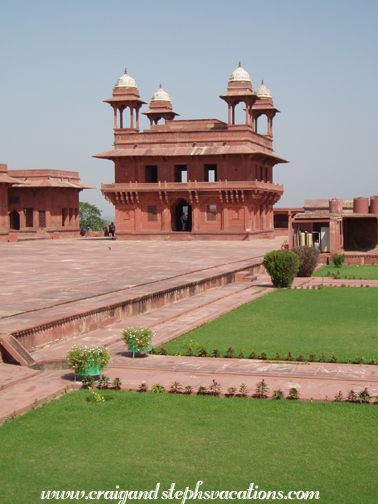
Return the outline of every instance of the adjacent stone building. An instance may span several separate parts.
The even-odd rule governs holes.
[[[240,65],[230,76],[226,92],[219,97],[228,104],[228,123],[215,119],[177,120],[168,94],[160,87],[153,97],[145,114],[150,122],[150,129],[139,132],[139,112],[145,102],[141,100],[135,81],[126,73],[115,83],[112,98],[104,101],[112,106],[114,113],[114,149],[94,156],[98,158],[113,160],[115,169],[115,184],[102,184],[101,189],[104,197],[115,206],[117,238],[126,239],[249,239],[257,236],[272,237],[274,232],[273,205],[280,199],[284,187],[273,182],[273,166],[287,161],[275,156],[273,149],[273,119],[278,111],[274,106],[271,93],[263,83],[253,92],[250,76]],[[240,104],[245,109],[244,124],[236,124],[235,107]],[[260,134],[257,128],[259,116],[266,116],[266,132]],[[125,127],[124,112],[127,108],[130,115],[129,125]]]
[[[2,164],[0,168],[0,239],[4,241],[9,239],[44,237],[74,237],[80,235],[79,205],[79,191],[90,187],[81,183],[78,172],[51,170],[7,170],[7,165]]]

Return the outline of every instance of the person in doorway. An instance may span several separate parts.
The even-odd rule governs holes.
[[[183,213],[180,220],[181,220],[182,227],[182,231],[185,231],[186,229],[186,227],[187,217],[185,213]]]
[[[111,224],[109,226],[109,237],[110,235],[113,239],[114,238],[115,232],[115,227],[113,222],[111,222]]]
[[[105,237],[108,237],[109,235],[109,229],[107,225],[105,225],[105,228],[104,233]]]

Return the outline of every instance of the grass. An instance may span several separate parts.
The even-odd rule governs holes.
[[[376,501],[376,486],[378,438],[377,406],[342,403],[321,403],[238,399],[106,391],[100,393],[109,400],[102,404],[87,402],[90,392],[82,390],[68,394],[1,427],[0,488],[2,504],[26,503],[33,504],[41,502],[40,495],[43,490],[115,490],[118,484],[120,490],[153,490],[160,482],[160,494],[175,482],[177,490],[193,489],[198,481],[203,481],[202,490],[246,490],[252,482],[264,491],[314,490],[320,492],[320,501],[324,503],[363,504]],[[106,501],[87,499],[88,503]],[[224,502],[217,498],[211,502]]]
[[[246,358],[253,349],[259,356],[264,349],[268,358],[275,358],[276,350],[284,360],[290,350],[295,359],[301,354],[307,359],[311,353],[315,353],[318,361],[323,351],[328,361],[333,351],[339,362],[354,362],[360,354],[366,364],[374,357],[378,361],[378,338],[377,334],[378,312],[378,289],[369,288],[325,288],[320,290],[277,290],[186,334],[164,345],[168,350],[169,354],[174,355],[178,352],[187,354],[186,346],[197,342],[198,347],[204,347],[210,354],[216,346],[223,357],[229,346],[234,347],[236,357],[241,348]]]
[[[329,272],[330,276],[338,271],[339,271],[341,279],[370,280],[378,280],[378,265],[344,265],[338,268],[333,265],[326,265],[325,270],[325,277],[327,277]],[[312,276],[317,277],[322,277],[323,273],[323,266],[320,269],[314,272]]]

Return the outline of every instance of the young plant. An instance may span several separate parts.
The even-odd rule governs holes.
[[[86,389],[91,388],[94,386],[95,380],[91,375],[87,375],[83,377],[82,382],[82,387],[80,388]]]
[[[220,357],[220,353],[218,349],[218,347],[214,348],[211,354],[211,357],[215,358],[219,358]]]
[[[280,389],[276,390],[274,390],[273,395],[273,399],[279,400],[284,399],[284,392]]]
[[[322,354],[319,360],[319,362],[326,362],[325,354],[323,351]]]
[[[267,358],[267,356],[265,350],[263,350],[260,356],[261,361],[262,360],[266,360]]]
[[[193,391],[193,387],[191,385],[187,385],[184,390],[184,394],[189,395],[191,395]]]
[[[314,362],[316,358],[316,355],[314,353],[310,353],[312,354],[309,354],[309,360],[310,362]]]
[[[244,355],[242,349],[241,349],[237,357],[239,359],[244,359]]]
[[[302,354],[300,353],[297,359],[299,362],[303,362],[305,360]]]
[[[222,388],[220,384],[214,380],[213,378],[212,383],[209,388],[210,394],[210,395],[217,396],[221,393]]]
[[[337,268],[342,267],[343,263],[345,259],[345,254],[343,253],[339,254],[337,253],[333,253],[332,255],[332,259],[333,263]]]
[[[197,395],[207,395],[207,388],[204,386],[199,386],[197,391]]]
[[[360,354],[356,359],[355,362],[357,364],[363,364],[363,359]]]
[[[342,402],[344,399],[344,397],[341,391],[339,391],[335,396],[335,397],[334,401],[337,402]]]
[[[160,354],[166,356],[168,355],[168,350],[161,345],[160,348]]]
[[[275,355],[275,359],[278,360],[280,360],[280,355],[278,351],[276,351]]]
[[[181,384],[177,381],[174,381],[173,383],[172,381],[169,392],[173,394],[177,394],[182,392],[182,388]]]
[[[103,403],[105,402],[105,398],[99,394],[94,391],[90,386],[89,389],[90,391],[91,389],[91,395],[88,399],[89,402]]]
[[[370,365],[376,365],[377,362],[376,361],[374,358],[373,356],[370,362]]]
[[[118,377],[117,377],[113,380],[112,385],[113,389],[116,390],[120,390],[121,388],[122,382],[120,378]]]
[[[203,347],[201,347],[201,348],[198,352],[197,356],[200,357],[207,357],[208,354],[205,348]]]
[[[255,351],[253,350],[252,350],[248,357],[248,359],[257,359],[257,356]]]
[[[293,387],[292,387],[289,392],[289,394],[288,399],[293,400],[298,400],[299,398],[299,392],[297,388]]]
[[[330,361],[332,363],[337,363],[337,358],[334,353],[332,353]]]
[[[155,393],[165,393],[165,387],[162,385],[158,383],[152,386],[152,392]]]
[[[239,396],[242,397],[246,397],[248,393],[249,388],[248,387],[245,383],[242,383],[239,388]]]
[[[108,389],[110,385],[110,378],[105,375],[101,375],[99,382],[97,386],[100,389]]]
[[[289,350],[287,357],[286,356],[286,361],[292,361],[294,360],[292,355],[290,351]]]
[[[358,397],[358,401],[361,403],[366,403],[366,404],[370,403],[370,402],[372,398],[371,394],[369,393],[367,388],[366,387],[363,391],[359,392]]]
[[[231,345],[227,350],[225,357],[228,358],[234,358],[234,351]]]
[[[227,394],[229,397],[233,397],[235,394],[237,390],[237,388],[235,387],[229,387],[227,390]]]
[[[263,379],[257,384],[255,396],[257,398],[264,399],[268,397],[269,389],[264,379]]]
[[[348,392],[347,397],[347,401],[352,403],[357,402],[357,396],[356,392],[352,389],[351,388]]]
[[[148,387],[145,381],[144,381],[139,385],[138,390],[140,392],[147,392],[148,388]]]

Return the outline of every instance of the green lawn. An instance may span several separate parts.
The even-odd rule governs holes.
[[[310,353],[314,353],[319,359],[323,351],[328,361],[333,351],[339,362],[353,362],[361,355],[365,363],[370,362],[373,356],[378,362],[378,288],[325,288],[320,290],[276,290],[268,295],[254,301],[164,345],[172,356],[178,352],[184,355],[188,352],[185,346],[194,342],[210,352],[217,346],[223,357],[230,344],[235,350],[236,357],[242,348],[246,358],[253,349],[259,356],[264,349],[269,358],[274,359],[277,350],[283,360],[290,351],[295,359],[301,353],[307,360]]]
[[[343,265],[342,267],[338,268],[333,265],[326,265],[325,270],[325,277],[330,276],[335,273],[339,272],[341,279],[353,279],[360,280],[358,279],[371,280],[378,280],[378,265]],[[321,277],[323,274],[323,267],[318,270],[314,272],[312,276],[317,277]]]
[[[90,392],[81,390],[67,395],[0,427],[1,461],[0,491],[2,504],[38,504],[43,490],[117,490],[151,491],[160,482],[159,498],[174,482],[177,490],[194,489],[197,481],[203,481],[202,489],[210,491],[246,491],[251,483],[258,485],[258,491],[288,491],[311,490],[320,492],[320,502],[332,504],[368,504],[376,501],[376,486],[378,438],[378,410],[376,406],[342,403],[319,403],[190,396],[179,396],[106,391],[100,393],[110,399],[104,404],[86,402]],[[102,498],[98,500],[89,499],[84,502],[109,502]],[[211,502],[224,502],[218,498]]]

